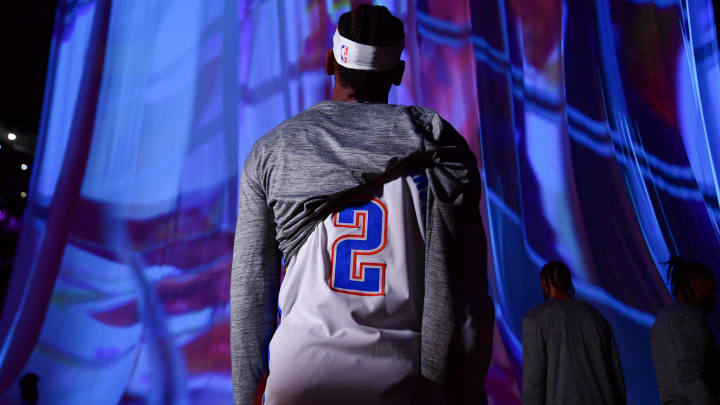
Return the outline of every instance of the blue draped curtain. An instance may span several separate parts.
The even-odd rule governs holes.
[[[15,267],[0,323],[0,402],[17,397],[15,382],[25,371],[40,374],[41,403],[231,404],[228,289],[239,170],[253,142],[281,121],[330,96],[332,82],[322,69],[338,16],[364,0],[292,0],[59,0],[37,154]],[[662,262],[677,254],[716,266],[720,261],[720,57],[711,0],[378,0],[405,22],[407,71],[402,85],[391,92],[390,102],[434,107],[464,135],[478,158],[484,182],[482,210],[489,239],[489,279],[497,315],[493,360],[486,384],[491,404],[520,404],[521,379],[521,320],[526,311],[543,300],[538,283],[539,267],[548,260],[563,260],[571,267],[578,296],[600,309],[614,328],[631,404],[658,403],[648,333],[658,309],[670,302]],[[710,322],[720,327],[717,313]]]

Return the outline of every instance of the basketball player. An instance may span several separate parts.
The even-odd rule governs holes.
[[[667,262],[668,267],[667,277],[675,302],[663,308],[658,314],[651,330],[651,346],[658,386],[660,400],[663,405],[679,404],[690,404],[713,405],[720,403],[720,352],[715,335],[709,324],[708,319],[715,305],[717,286],[714,274],[709,268],[701,263],[685,260],[679,257],[673,257]]]
[[[405,64],[400,58],[404,44],[404,25],[384,7],[363,5],[341,16],[326,63],[327,73],[335,78],[332,101],[322,102],[279,125],[255,144],[242,172],[231,284],[231,343],[235,404],[363,404],[482,403],[485,378],[490,359],[493,316],[485,272],[486,248],[479,212],[480,181],[475,159],[463,138],[435,112],[427,108],[387,105],[390,87],[401,83]],[[286,273],[280,286],[281,257],[286,265]]]
[[[543,266],[539,280],[545,297],[545,302],[529,311],[523,320],[523,405],[573,405],[577,404],[592,405],[618,405],[627,403],[625,383],[612,329],[603,316],[594,307],[574,298],[574,289],[569,268],[562,262],[550,262]]]

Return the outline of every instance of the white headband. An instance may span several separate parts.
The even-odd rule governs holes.
[[[347,68],[359,70],[382,71],[392,69],[399,62],[404,46],[404,40],[394,46],[385,46],[381,47],[362,44],[355,42],[340,35],[339,31],[336,29],[333,39],[333,53],[338,64]]]

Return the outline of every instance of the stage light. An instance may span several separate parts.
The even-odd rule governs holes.
[[[17,138],[15,134],[13,133],[8,133],[8,138],[10,141],[14,141]]]
[[[20,194],[21,198],[25,198],[27,197],[27,193],[25,192],[21,192]]]
[[[20,169],[24,171],[28,169],[28,166],[27,165],[23,163],[20,167],[22,168]]]

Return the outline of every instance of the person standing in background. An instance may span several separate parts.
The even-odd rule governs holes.
[[[626,404],[626,392],[622,369],[618,356],[613,332],[609,324],[596,309],[574,297],[574,288],[569,269],[562,262],[550,262],[543,266],[540,276],[540,282],[546,302],[530,310],[523,319],[522,341],[523,347],[523,389],[522,396],[524,405]]]
[[[20,389],[20,393],[21,405],[35,405],[39,399],[39,391],[38,387],[39,377],[34,373],[30,372],[23,375],[18,382]]]
[[[673,257],[667,262],[668,267],[667,277],[675,302],[663,308],[658,315],[651,330],[651,346],[661,403],[665,405],[675,404],[714,405],[720,401],[720,355],[715,336],[707,321],[715,305],[716,281],[710,269],[701,263],[684,260],[678,257]]]

